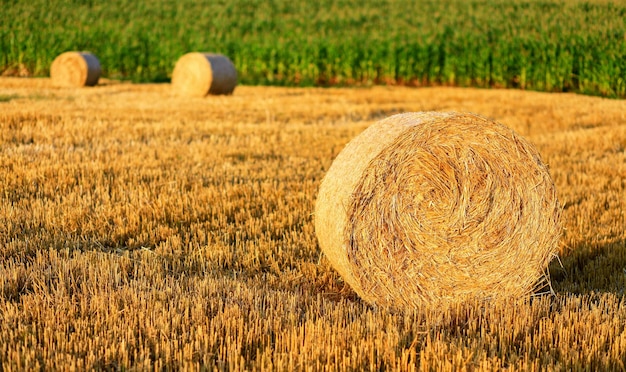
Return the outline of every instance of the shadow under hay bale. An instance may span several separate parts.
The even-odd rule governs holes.
[[[177,62],[172,74],[171,84],[175,92],[180,95],[201,97],[211,94],[215,95],[224,94],[232,94],[237,84],[237,73],[234,64],[226,57],[220,54],[202,53],[189,53],[182,56]]]
[[[89,52],[65,52],[56,57],[50,68],[50,76],[52,81],[55,86],[64,87],[73,87],[94,86],[97,84],[101,74],[101,66],[97,57]]]
[[[315,208],[315,227],[320,247],[346,282],[366,301],[379,306],[401,309],[415,309],[473,300],[516,298],[530,294],[537,284],[549,279],[545,275],[549,262],[555,257],[560,236],[560,208],[555,188],[547,169],[534,147],[507,127],[473,114],[425,112],[394,115],[375,124],[351,141],[335,159],[321,184]]]
[[[553,261],[550,265],[550,274],[554,289],[557,293],[582,294],[609,292],[624,296],[626,292],[626,241],[622,239],[609,239],[603,242],[589,242],[581,241],[567,253],[561,256],[558,262]]]

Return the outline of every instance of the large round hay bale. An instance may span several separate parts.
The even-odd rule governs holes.
[[[98,58],[89,52],[65,52],[55,58],[50,68],[50,76],[52,81],[55,86],[66,87],[72,87],[95,86],[98,82],[101,72],[101,67]]]
[[[177,62],[173,71],[171,83],[175,91],[181,95],[202,97],[208,94],[232,94],[237,84],[237,73],[234,64],[225,56],[219,54],[203,53],[194,52],[183,55]]]
[[[424,112],[394,115],[371,126],[349,143],[334,160],[321,184],[315,208],[315,227],[320,247],[344,280],[367,302],[384,307],[407,309],[423,308],[471,300],[520,297],[530,294],[546,275],[547,264],[555,257],[560,233],[560,208],[553,182],[536,149],[524,139],[505,126],[473,114]]]

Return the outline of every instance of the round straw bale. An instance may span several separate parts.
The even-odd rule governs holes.
[[[546,273],[548,263],[555,257],[560,233],[560,208],[553,182],[536,149],[524,139],[505,126],[473,114],[422,112],[395,115],[374,124],[346,145],[333,162],[321,184],[315,207],[315,228],[320,246],[332,265],[361,298],[372,304],[390,308],[413,309],[478,299],[513,298],[529,295],[542,280],[549,280]]]
[[[175,91],[181,95],[202,97],[208,94],[232,94],[237,83],[237,74],[236,69],[231,60],[221,54],[201,53],[194,52],[183,55],[177,62],[173,71],[171,83]]]
[[[50,69],[50,76],[54,85],[64,87],[71,87],[94,86],[97,84],[101,73],[101,67],[99,61],[96,56],[88,52],[65,52],[56,57],[53,62]]]

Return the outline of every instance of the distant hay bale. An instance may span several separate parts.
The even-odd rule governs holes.
[[[232,94],[237,84],[237,73],[234,64],[225,56],[219,54],[203,53],[189,53],[182,56],[177,62],[173,71],[171,83],[175,91],[181,95],[202,97],[208,94]]]
[[[389,308],[412,309],[443,305],[472,299],[517,298],[530,294],[546,276],[547,264],[555,257],[560,233],[560,208],[555,188],[547,169],[534,147],[507,127],[473,114],[423,112],[394,115],[371,126],[347,144],[331,165],[320,187],[315,209],[315,228],[320,246],[336,270],[361,298],[370,303]]]
[[[101,72],[101,67],[99,61],[96,56],[88,52],[65,52],[56,57],[50,68],[50,76],[52,81],[55,86],[66,87],[72,87],[95,86],[98,82]]]

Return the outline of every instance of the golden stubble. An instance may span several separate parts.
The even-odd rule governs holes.
[[[232,97],[178,98],[167,84],[136,85],[103,79],[93,88],[54,88],[48,79],[1,79],[0,87],[0,149],[0,359],[3,370],[92,368],[141,369],[169,368],[233,370],[496,369],[622,368],[626,351],[625,257],[626,102],[574,95],[502,90],[382,87],[349,89],[238,87]],[[391,312],[364,304],[334,271],[316,244],[312,213],[320,181],[343,145],[371,124],[392,114],[410,111],[470,111],[512,127],[537,147],[553,178],[563,209],[564,230],[559,249],[562,265],[555,261],[549,268],[556,296],[535,296],[531,301],[460,305],[443,311]]]

